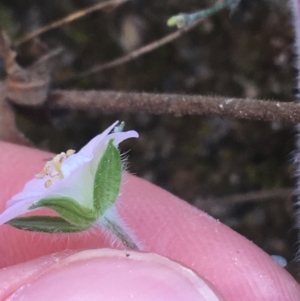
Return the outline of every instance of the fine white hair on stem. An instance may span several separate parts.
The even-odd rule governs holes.
[[[122,164],[122,172],[127,172],[128,170],[129,165],[128,160],[129,154],[129,150],[125,152],[120,154],[120,156]]]
[[[121,242],[126,248],[131,249],[135,249],[140,250],[144,249],[144,245],[138,240],[135,234],[119,215],[115,206],[107,209],[103,216],[102,215],[96,223],[102,228],[108,229],[111,234],[112,232],[112,241],[110,242],[115,242],[116,237],[120,243]]]

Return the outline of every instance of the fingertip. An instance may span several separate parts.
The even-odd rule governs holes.
[[[299,286],[296,282],[285,270],[280,267],[265,253],[249,241],[204,213],[196,209],[167,192],[145,181],[126,174],[118,207],[120,215],[147,251],[159,254],[177,261],[193,269],[210,281],[228,300],[237,301],[241,300],[246,301],[258,300],[287,301],[300,300],[300,291]],[[4,225],[0,229],[0,261],[3,267],[19,262],[66,249],[82,249],[112,246],[112,242],[108,235],[103,235],[104,232],[62,236],[56,235],[34,234]],[[45,161],[52,154],[4,143],[0,143],[0,178],[2,209],[9,198],[23,188],[24,183],[43,167]]]
[[[232,230],[223,224],[165,191],[143,180],[127,175],[126,187],[121,198],[125,201],[120,203],[120,213],[127,219],[126,221],[132,229],[135,229],[137,237],[143,238],[142,242],[148,250],[178,261],[194,269],[215,285],[224,295],[229,300],[241,300],[245,301],[260,300],[281,301],[300,300],[300,290],[299,285],[292,276],[281,267],[267,254],[250,241]]]
[[[76,253],[67,257],[60,257],[58,261],[46,266],[43,271],[39,270],[34,277],[28,277],[23,282],[19,281],[19,287],[14,286],[14,290],[10,289],[9,293],[2,294],[2,298],[8,298],[12,300],[61,300],[74,300],[74,296],[80,300],[97,300],[100,295],[102,300],[129,300],[133,299],[147,301],[159,300],[164,301],[174,300],[205,301],[225,301],[212,285],[191,270],[179,264],[161,256],[155,254],[121,250],[103,249]],[[40,261],[37,266],[42,266]],[[34,261],[31,265],[37,265]],[[17,272],[16,268],[12,267]]]

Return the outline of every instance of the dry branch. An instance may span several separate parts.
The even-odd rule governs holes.
[[[208,96],[196,96],[173,94],[132,93],[108,91],[70,91],[58,90],[51,93],[49,104],[51,108],[61,108],[83,110],[87,110],[96,109],[103,112],[147,112],[153,114],[172,114],[177,116],[186,115],[207,115],[224,116],[242,119],[296,123],[300,123],[300,104],[252,99],[244,99]]]
[[[74,80],[80,79],[102,71],[119,66],[135,59],[143,55],[163,46],[179,38],[183,35],[195,28],[199,24],[204,21],[204,18],[196,21],[190,25],[176,31],[162,38],[148,44],[125,55],[118,58],[102,64],[99,64],[87,70],[73,76],[67,79],[63,84],[70,82]]]
[[[16,41],[14,45],[18,46],[44,33],[61,26],[66,24],[83,17],[90,13],[94,12],[94,11],[108,8],[114,6],[116,6],[128,1],[129,0],[112,0],[110,1],[102,2],[84,9],[80,10],[65,17],[59,20],[53,22],[26,35],[22,38]]]

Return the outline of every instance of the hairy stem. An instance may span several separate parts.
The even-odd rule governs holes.
[[[88,110],[93,109],[105,112],[145,112],[153,114],[171,114],[176,116],[189,115],[205,115],[224,116],[242,119],[268,121],[296,123],[300,123],[300,105],[292,103],[254,99],[243,99],[214,96],[167,94],[140,93],[130,92],[102,91],[71,91],[57,90],[52,92],[49,99],[49,106],[52,108],[59,108],[75,110]]]
[[[114,235],[118,237],[126,248],[134,250],[138,250],[139,249],[133,240],[129,235],[120,225],[106,217],[103,218],[103,223],[106,228],[111,231]]]

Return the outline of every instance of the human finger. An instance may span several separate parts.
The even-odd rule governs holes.
[[[199,210],[189,205],[163,190],[147,182],[126,174],[118,206],[118,210],[125,223],[134,231],[135,235],[144,247],[145,251],[157,253],[180,262],[192,268],[211,282],[230,300],[299,300],[300,296],[298,284],[286,271],[279,266],[266,254],[249,241]],[[112,246],[112,238],[103,232],[92,232],[88,234],[62,235],[37,234],[18,230],[5,225],[0,228],[0,250],[3,255],[1,265],[5,266],[35,258],[47,254],[68,249],[83,249]],[[44,162],[51,154],[3,143],[0,148],[0,183],[3,193],[1,197],[2,204],[14,194],[19,191],[28,179],[43,167]]]

